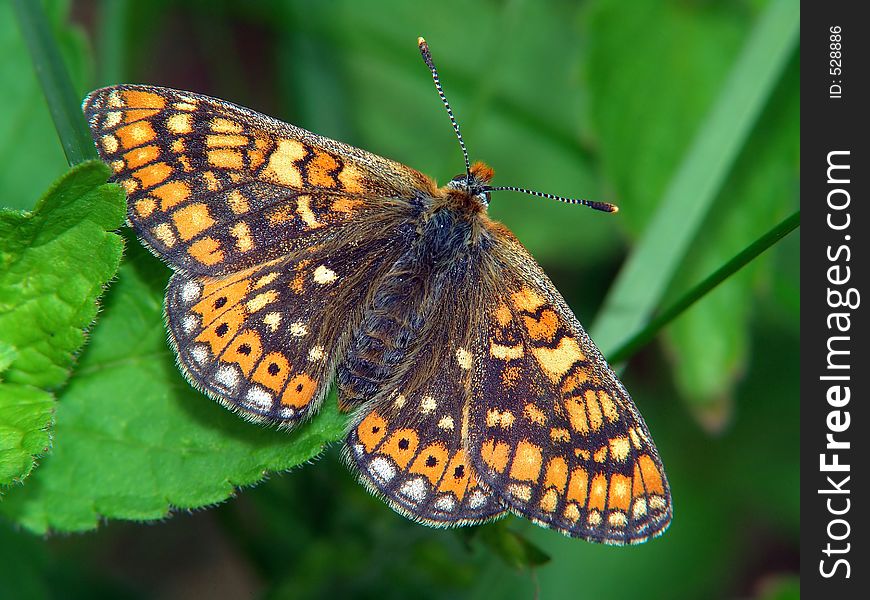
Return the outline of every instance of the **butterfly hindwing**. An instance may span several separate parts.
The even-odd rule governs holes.
[[[505,512],[497,495],[483,484],[469,459],[467,442],[467,417],[471,401],[471,376],[474,365],[470,350],[482,298],[480,281],[483,252],[467,250],[461,235],[445,243],[445,232],[461,231],[465,225],[451,221],[451,214],[444,212],[421,226],[419,236],[406,254],[395,263],[387,275],[380,280],[358,330],[338,368],[339,401],[343,407],[357,411],[346,441],[346,457],[367,487],[385,499],[396,511],[431,525],[450,526],[481,522]]]
[[[206,96],[157,87],[124,85],[95,90],[84,101],[84,110],[101,156],[111,167],[128,196],[128,219],[142,241],[175,269],[194,275],[221,275],[260,264],[314,244],[332,228],[351,222],[362,209],[381,206],[385,198],[410,200],[435,188],[430,179],[408,167],[235,105]]]
[[[347,460],[366,486],[402,514],[433,526],[456,526],[481,522],[501,515],[504,511],[499,499],[480,479],[470,462],[463,438],[463,416],[468,404],[467,390],[463,385],[441,380],[407,394],[398,392],[361,411],[347,437],[345,454]]]
[[[367,240],[378,247],[375,253],[370,247],[343,243],[349,233],[339,229],[336,236],[322,241],[319,245],[218,279],[175,273],[167,290],[166,315],[170,337],[185,375],[195,386],[249,418],[292,425],[316,411],[329,388],[336,362],[343,352],[349,335],[361,318],[361,309],[369,292],[404,249],[401,223],[379,221],[381,234]]]
[[[494,256],[500,264],[499,290],[485,314],[486,323],[476,352],[482,359],[473,381],[469,431],[472,461],[483,479],[514,512],[574,537],[612,544],[638,543],[662,532],[669,523],[672,511],[669,489],[657,451],[644,422],[632,400],[545,274],[518,242],[506,236]]]

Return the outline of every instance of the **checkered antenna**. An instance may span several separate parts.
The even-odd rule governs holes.
[[[455,117],[448,101],[443,91],[439,78],[437,70],[435,66],[427,43],[423,37],[418,37],[418,46],[425,62],[432,74],[436,89],[447,111],[449,118],[457,137],[463,153],[466,169],[466,173],[470,179],[471,176],[469,156],[461,134],[459,125]]]
[[[512,191],[524,193],[535,196],[545,198],[556,200],[566,203],[586,206],[596,210],[612,213],[618,212],[618,208],[616,205],[604,202],[581,199],[568,198],[518,187],[510,186],[487,186],[483,190],[487,192],[498,191]]]

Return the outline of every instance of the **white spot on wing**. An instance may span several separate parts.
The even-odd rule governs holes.
[[[293,323],[290,327],[290,333],[295,337],[303,337],[309,333],[308,329],[305,323],[301,321],[298,321]]]
[[[407,481],[400,487],[400,493],[409,499],[417,503],[421,501],[425,498],[427,491],[426,481],[422,478],[416,478]]]
[[[485,495],[478,489],[473,489],[469,497],[468,502],[469,507],[475,509],[479,508],[485,504],[487,499]]]
[[[371,472],[384,482],[388,482],[395,476],[396,472],[395,468],[390,460],[384,457],[375,457],[369,464]]]
[[[317,362],[323,359],[325,355],[323,346],[318,345],[309,350],[308,357],[309,362]]]
[[[442,511],[449,512],[453,511],[456,503],[453,496],[450,494],[442,494],[435,500],[434,504],[437,509]]]
[[[215,379],[220,383],[229,388],[235,388],[239,381],[239,372],[233,365],[225,365],[218,369],[215,375]]]
[[[470,370],[472,362],[472,357],[470,353],[464,348],[459,348],[456,352],[457,361],[460,367],[465,370]]]
[[[246,398],[249,403],[263,410],[267,410],[271,408],[272,404],[272,395],[261,387],[257,386],[253,386],[246,392]]]
[[[281,321],[281,314],[278,312],[270,312],[263,316],[263,322],[268,326],[271,331],[276,331]]]
[[[438,427],[445,430],[452,431],[455,425],[454,420],[451,416],[448,415],[441,418],[438,423]]]
[[[424,414],[428,414],[432,412],[437,408],[437,404],[433,396],[429,395],[425,395],[421,400],[421,410]]]
[[[196,345],[191,349],[190,354],[194,361],[200,365],[204,363],[208,360],[209,354],[206,346],[202,345]]]
[[[182,326],[185,332],[189,333],[194,330],[195,330],[199,323],[199,319],[195,315],[189,314],[184,317],[182,322]]]
[[[201,287],[196,282],[192,281],[187,281],[182,287],[181,291],[181,295],[182,299],[186,302],[191,302],[194,300],[198,299],[201,293]]]
[[[292,408],[287,406],[281,405],[279,409],[278,413],[281,418],[287,419],[295,417],[296,411]]]
[[[323,285],[334,282],[338,277],[335,272],[324,265],[320,265],[315,270],[313,274],[313,278],[316,283]]]

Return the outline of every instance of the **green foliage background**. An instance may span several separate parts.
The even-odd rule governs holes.
[[[35,385],[26,396],[38,398],[33,430],[45,432],[52,392],[57,398],[52,447],[25,481],[0,491],[0,597],[183,597],[207,592],[216,597],[496,597],[683,598],[796,596],[799,530],[798,395],[798,234],[794,233],[700,301],[625,365],[624,379],[656,438],[673,488],[676,518],[664,537],[635,548],[609,548],[587,544],[511,519],[472,530],[436,531],[403,520],[359,486],[330,448],[319,462],[262,478],[306,461],[342,429],[335,409],[291,435],[246,424],[189,388],[178,375],[164,340],[159,306],[168,272],[127,233],[125,259],[68,382],[15,381],[17,352],[0,345],[0,407],[10,386]],[[507,192],[496,196],[489,212],[510,227],[539,260],[608,353],[623,336],[595,320],[608,292],[624,261],[636,248],[651,249],[633,259],[655,276],[673,239],[686,238],[674,275],[658,273],[666,293],[659,299],[629,286],[627,301],[664,308],[798,207],[799,113],[797,39],[783,31],[800,10],[791,0],[535,2],[528,0],[435,3],[327,1],[321,2],[49,2],[43,4],[77,92],[119,82],[152,83],[216,95],[409,164],[443,182],[461,171],[461,155],[415,45],[418,34],[427,37],[472,156],[496,168],[497,183],[616,202],[622,210],[615,217]],[[28,210],[68,168],[9,2],[0,3],[0,86],[5,91],[0,126],[0,206]],[[741,58],[754,53],[783,59],[741,67]],[[47,440],[38,436],[23,456],[41,455]],[[658,209],[671,199],[678,208],[663,221]],[[37,537],[46,530],[87,532]],[[73,354],[57,359],[67,369]]]

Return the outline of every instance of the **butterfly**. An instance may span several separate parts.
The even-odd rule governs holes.
[[[671,495],[658,452],[632,399],[545,273],[512,233],[486,215],[492,191],[515,190],[613,212],[612,204],[556,197],[520,188],[490,186],[494,171],[481,162],[472,165],[425,40],[417,41],[461,145],[467,170],[442,187],[412,168],[216,98],[159,87],[121,84],[91,92],[82,105],[98,150],[128,195],[128,221],[143,244],[174,270],[165,297],[165,320],[180,369],[193,386],[252,421],[291,427],[316,414],[334,380],[341,410],[351,413],[343,454],[364,485],[402,515],[431,526],[457,526],[480,523],[512,512],[572,537],[611,544],[640,543],[664,531],[672,517]]]

